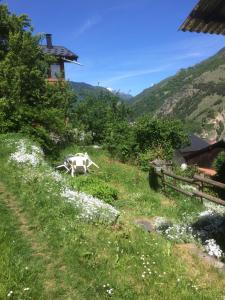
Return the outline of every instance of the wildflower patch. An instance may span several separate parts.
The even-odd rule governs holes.
[[[15,142],[16,150],[15,152],[11,154],[9,159],[10,161],[14,161],[17,163],[22,164],[26,164],[30,165],[34,167],[38,165],[42,162],[44,161],[43,156],[44,156],[43,152],[41,148],[31,144],[30,143],[29,141],[25,139],[22,139],[17,142]]]
[[[44,155],[42,149],[31,142],[27,139],[22,139],[14,141],[14,148],[12,139],[7,141],[9,146],[16,149],[15,151],[9,155],[9,162],[15,163],[19,166],[23,166],[21,179],[28,183],[34,180],[41,186],[47,188],[46,199],[50,199],[52,194],[62,200],[66,200],[73,204],[77,209],[79,213],[79,218],[87,221],[109,223],[111,224],[116,222],[119,216],[119,212],[112,206],[97,198],[85,193],[79,192],[70,188],[70,185],[64,177],[56,171],[53,170],[44,160]]]
[[[99,199],[85,193],[74,191],[68,188],[64,188],[61,192],[61,196],[65,198],[76,206],[81,209],[80,218],[91,221],[96,221],[98,220],[103,221],[107,221],[107,220],[111,223],[115,223],[115,222],[119,216],[119,212],[114,208],[110,205],[105,203]]]

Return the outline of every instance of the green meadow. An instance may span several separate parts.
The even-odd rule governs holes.
[[[80,148],[74,146],[63,150],[57,160],[47,158],[43,164],[32,166],[26,163],[16,164],[9,157],[15,150],[15,145],[8,140],[18,141],[19,137],[15,134],[1,136],[0,150],[1,154],[0,161],[1,165],[0,206],[1,215],[0,222],[0,272],[1,276],[0,285],[0,299],[188,299],[223,299],[224,293],[224,276],[211,267],[203,264],[199,258],[193,257],[180,245],[155,232],[149,233],[136,225],[135,220],[142,218],[148,221],[157,216],[164,217],[178,223],[182,221],[185,214],[197,214],[204,209],[198,201],[177,197],[172,194],[166,196],[151,190],[148,183],[148,173],[140,171],[138,167],[120,163],[114,160],[103,150],[90,147]],[[79,218],[79,210],[71,202],[65,201],[59,195],[59,183],[52,176],[47,176],[54,166],[67,155],[86,150],[93,160],[100,166],[99,170],[92,166],[90,174],[86,176],[77,176],[73,178],[68,174],[62,173],[63,183],[78,190],[96,194],[95,185],[103,185],[109,193],[103,193],[103,198],[112,204],[120,213],[119,218],[115,224],[111,224]]]

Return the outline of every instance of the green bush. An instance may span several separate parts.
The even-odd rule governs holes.
[[[107,131],[106,137],[104,143],[105,148],[109,151],[112,156],[117,159],[124,163],[130,161],[135,161],[138,150],[138,146],[135,139],[133,127],[128,121],[122,121],[114,124],[111,124],[111,126],[108,126]]]
[[[141,152],[145,152],[146,150],[159,147],[163,148],[166,156],[165,159],[172,159],[174,149],[178,149],[189,143],[188,137],[184,129],[183,125],[181,121],[175,119],[149,118],[149,116],[146,116],[139,119],[135,124],[135,128],[136,142],[138,145]]]
[[[90,175],[88,176],[81,176],[74,178],[71,179],[71,183],[73,187],[79,191],[85,192],[93,196],[103,200],[109,204],[113,204],[114,201],[118,199],[118,193],[116,189],[110,186],[102,180],[96,177],[91,177]]]
[[[219,153],[215,160],[213,164],[217,172],[217,179],[220,181],[225,182],[225,151],[224,151],[220,153]]]
[[[198,173],[198,168],[196,166],[192,165],[188,165],[186,169],[184,170],[182,170],[180,165],[173,164],[173,173],[174,173],[181,176],[186,177],[192,178],[194,175]]]
[[[143,153],[139,154],[138,159],[138,163],[143,171],[148,171],[149,169],[149,162],[155,159],[161,159],[163,160],[166,156],[166,154],[163,148],[159,146],[148,150]]]

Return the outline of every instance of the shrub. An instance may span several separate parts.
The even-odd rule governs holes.
[[[219,181],[225,182],[225,151],[224,151],[220,153],[219,153],[215,160],[213,164],[217,172],[217,177]]]
[[[134,132],[132,125],[130,124],[126,121],[121,121],[123,122],[118,122],[114,124],[110,124],[112,125],[107,127],[107,133],[104,143],[105,141],[105,148],[109,151],[112,156],[118,159],[122,162],[126,162],[137,159],[136,158],[137,152],[138,147],[135,139]]]
[[[96,177],[91,177],[90,175],[88,176],[81,176],[74,178],[71,179],[71,185],[79,191],[85,192],[92,195],[93,196],[103,200],[109,204],[113,204],[114,201],[118,199],[118,193],[116,189],[111,187],[106,183],[100,179]]]
[[[178,165],[174,164],[173,167],[173,172],[178,175],[191,178],[196,174],[198,173],[198,169],[197,166],[192,165],[188,165],[186,169],[184,170],[182,170],[180,165]]]
[[[183,125],[180,120],[172,119],[150,118],[146,116],[136,121],[135,127],[136,141],[141,151],[143,152],[149,149],[160,147],[162,147],[166,156],[165,159],[172,159],[174,149],[178,149],[187,144],[188,142],[188,137],[184,129]]]
[[[155,159],[161,159],[163,160],[166,156],[164,149],[160,146],[148,150],[143,153],[139,154],[138,159],[138,163],[143,171],[148,171],[149,169],[149,162]]]

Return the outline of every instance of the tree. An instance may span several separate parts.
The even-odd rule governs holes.
[[[39,45],[40,37],[32,35],[32,30],[29,19],[25,15],[19,16],[11,15],[5,6],[0,5],[0,29],[1,27],[0,46],[1,51],[0,58],[0,132],[16,131],[17,132],[24,132],[33,136],[43,145],[46,150],[51,150],[55,143],[61,141],[65,141],[66,133],[70,127],[66,120],[68,120],[70,103],[74,100],[74,95],[69,88],[67,83],[58,81],[58,84],[50,85],[45,81],[49,64],[54,58],[44,55]]]
[[[120,101],[118,97],[109,93],[102,92],[94,96],[89,96],[76,104],[75,111],[76,116],[74,122],[76,125],[82,127],[86,131],[92,133],[93,142],[98,143],[103,143],[108,133],[108,129],[112,126],[111,125],[122,121],[128,117],[129,111],[126,105]]]
[[[164,149],[164,154],[167,159],[171,158],[175,149],[179,149],[184,145],[188,143],[188,137],[181,122],[181,121],[174,119],[170,119],[150,118],[146,116],[137,121],[135,126],[136,138],[138,144],[141,152],[144,152],[150,149],[159,148]]]
[[[0,60],[3,59],[4,55],[7,54],[9,37],[10,33],[20,32],[25,31],[25,30],[32,31],[30,20],[27,16],[23,14],[24,15],[17,16],[14,14],[10,14],[10,13],[6,5],[0,5]]]
[[[126,120],[121,121],[109,124],[109,125],[106,131],[106,136],[104,142],[105,145],[107,150],[111,153],[111,155],[119,159],[120,161],[125,162],[133,160],[133,162],[136,158],[139,150],[139,147],[136,141],[135,136],[133,125]]]

